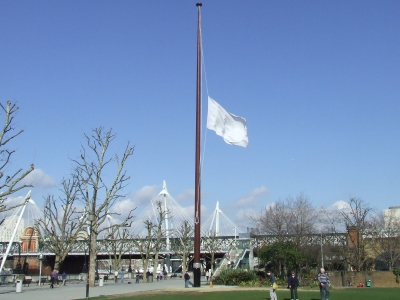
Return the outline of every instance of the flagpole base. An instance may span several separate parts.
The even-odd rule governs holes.
[[[199,268],[194,268],[193,271],[194,279],[193,283],[193,287],[200,287],[201,285],[201,269]]]

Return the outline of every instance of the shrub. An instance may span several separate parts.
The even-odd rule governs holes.
[[[269,285],[270,284],[265,281],[261,281],[258,279],[248,281],[239,283],[239,286],[244,287],[268,287]]]
[[[213,279],[213,283],[217,285],[219,284],[222,285],[238,285],[243,283],[255,281],[259,281],[259,278],[254,271],[250,271],[238,269],[234,269],[224,268],[219,273],[219,275],[214,277]]]
[[[266,274],[265,271],[255,271],[256,276],[260,278],[264,278],[265,279],[266,278]]]
[[[398,268],[393,271],[393,272],[396,276],[396,282],[399,283],[400,283],[400,268]]]

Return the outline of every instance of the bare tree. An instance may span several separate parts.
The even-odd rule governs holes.
[[[349,202],[350,211],[342,211],[341,213],[343,220],[348,232],[349,243],[349,247],[347,253],[346,258],[349,264],[355,267],[357,271],[363,270],[365,262],[369,259],[365,251],[367,241],[365,238],[369,226],[368,219],[372,210],[372,208],[360,198],[351,198]]]
[[[162,206],[162,202],[161,200],[157,200],[156,204],[157,208],[157,214],[158,212],[156,228],[154,226],[155,231],[154,236],[155,234],[154,245],[154,262],[153,260],[154,268],[154,272],[157,273],[158,261],[158,256],[163,244],[163,242],[165,239],[164,237],[166,233],[162,226],[165,222],[165,219],[167,215],[168,211],[165,211]]]
[[[257,216],[249,216],[256,224],[254,231],[254,233],[259,234],[273,235],[277,236],[281,238],[285,237],[289,231],[289,227],[288,216],[290,216],[290,212],[284,201],[278,201],[268,206]]]
[[[112,261],[112,267],[114,271],[119,269],[122,259],[123,255],[129,252],[131,247],[133,246],[132,238],[129,232],[126,228],[120,228],[120,229],[111,234],[107,235],[107,237],[104,241],[105,248],[106,248],[109,255],[110,261]]]
[[[157,209],[157,213],[156,222],[149,220],[144,221],[145,228],[147,232],[146,238],[137,237],[135,242],[140,252],[142,260],[144,273],[149,269],[150,260],[153,260],[153,272],[157,273],[158,262],[159,258],[158,257],[164,241],[165,230],[163,230],[163,223],[167,214],[167,212],[163,209],[162,205],[162,201],[158,200],[156,203]],[[143,281],[147,283],[147,277],[143,275]]]
[[[80,232],[85,224],[85,220],[82,216],[82,210],[78,208],[77,203],[79,199],[79,182],[75,175],[71,178],[62,180],[62,187],[60,190],[63,194],[58,200],[57,202],[53,195],[49,195],[46,200],[43,212],[44,217],[36,221],[36,226],[37,230],[47,249],[55,254],[55,269],[59,270],[61,266],[68,254],[73,248]]]
[[[210,233],[204,237],[203,238],[203,245],[211,260],[211,269],[213,274],[214,274],[215,254],[215,253],[219,252],[220,246],[219,238],[216,231],[212,232],[208,232]]]
[[[304,237],[310,234],[317,233],[316,225],[319,220],[319,212],[312,205],[308,197],[301,193],[294,200],[290,197],[287,198],[286,202],[290,209],[292,205],[291,214],[289,219],[291,223],[288,227],[289,229],[289,233],[296,237],[295,241],[297,245],[305,244]]]
[[[90,136],[85,134],[86,140],[86,147],[82,146],[80,159],[73,160],[77,166],[77,176],[80,183],[81,195],[86,206],[88,215],[92,215],[95,219],[91,223],[91,229],[89,277],[89,285],[94,287],[95,275],[95,263],[98,251],[97,242],[98,235],[102,232],[106,232],[113,235],[119,228],[129,226],[128,222],[132,217],[132,209],[127,215],[121,223],[107,226],[104,223],[108,215],[116,215],[110,211],[118,199],[126,195],[120,194],[126,186],[130,177],[126,175],[124,168],[127,160],[133,153],[134,149],[128,143],[121,158],[116,154],[114,159],[106,157],[111,143],[115,138],[112,130],[106,131],[101,127],[93,130]],[[111,162],[115,162],[116,166],[115,174],[111,181],[107,182],[111,172],[108,168]],[[90,154],[94,155],[93,159],[90,158]]]
[[[312,205],[309,199],[301,192],[295,199],[290,196],[283,200],[280,200],[267,207],[257,216],[249,216],[256,224],[255,233],[259,234],[272,235],[276,236],[278,241],[283,241],[294,236],[296,237],[296,244],[300,244],[302,238],[306,235],[317,232],[315,227],[318,219],[318,212]]]
[[[375,215],[371,218],[370,225],[369,230],[368,228],[369,238],[373,240],[369,244],[371,248],[377,257],[377,259],[383,261],[388,267],[390,271],[393,271],[395,263],[400,259],[400,218],[396,214],[394,210],[390,209],[385,213],[379,213]]]
[[[192,225],[186,219],[175,232],[176,237],[173,241],[172,245],[172,249],[177,256],[181,259],[182,274],[186,273],[188,261],[190,253],[193,251],[194,247],[193,233],[194,229]]]
[[[336,213],[330,212],[326,213],[327,228],[330,232],[337,233],[342,233],[345,229],[347,233],[347,239],[339,239],[335,248],[349,266],[354,270],[359,271],[367,268],[368,262],[371,258],[366,254],[366,247],[370,240],[365,237],[367,237],[370,224],[370,215],[373,210],[369,205],[359,198],[351,198],[348,203],[348,207]]]
[[[145,222],[144,220],[145,227],[147,234],[145,238],[138,237],[135,239],[137,248],[138,248],[141,255],[141,257],[143,265],[143,272],[147,272],[147,271],[149,267],[149,263],[155,248],[155,244],[154,242],[155,238],[154,233],[154,228],[157,226],[150,220],[146,220]],[[147,276],[143,276],[143,282],[147,282]]]
[[[14,104],[8,99],[5,107],[1,102],[0,105],[4,114],[4,124],[2,130],[0,130],[0,212],[9,210],[21,205],[19,204],[7,207],[5,204],[7,197],[26,187],[30,187],[33,185],[22,183],[22,180],[35,169],[33,164],[31,164],[29,169],[25,171],[21,168],[15,171],[11,171],[8,175],[3,173],[9,172],[10,166],[10,161],[12,156],[17,150],[8,148],[9,143],[15,138],[22,134],[24,130],[15,131],[15,128],[13,122],[19,108],[16,104]]]

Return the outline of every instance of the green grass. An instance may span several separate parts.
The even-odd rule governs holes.
[[[194,300],[201,300],[205,299],[210,300],[219,300],[223,299],[232,300],[265,300],[269,299],[269,292],[267,289],[263,290],[258,289],[250,290],[252,289],[241,290],[240,288],[234,291],[230,290],[222,291],[202,292],[198,290],[191,289],[179,292],[163,291],[165,292],[140,292],[126,296],[108,296],[93,298],[89,298],[91,299],[106,300],[104,299],[124,300],[129,299],[140,300],[151,299],[174,300],[185,300],[189,299]],[[400,288],[347,288],[345,289],[330,289],[331,293],[330,300],[359,300],[374,299],[383,300],[400,299],[399,297]],[[319,289],[303,291],[302,289],[299,289],[299,300],[320,300]],[[290,300],[290,291],[285,289],[277,291],[278,300]]]

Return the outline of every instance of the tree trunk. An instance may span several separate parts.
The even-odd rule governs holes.
[[[147,278],[146,274],[147,276],[148,264],[148,259],[145,259],[143,262],[143,282],[146,283],[147,283]]]
[[[97,251],[97,247],[96,243],[97,239],[97,235],[92,230],[91,237],[91,244],[89,266],[89,275],[88,273],[89,279],[89,286],[91,287],[95,287],[95,273],[96,265]]]
[[[214,269],[215,255],[213,251],[211,254],[211,266],[212,274],[214,274]]]
[[[186,271],[186,264],[187,262],[186,257],[183,257],[182,260],[182,275],[184,275]]]
[[[157,273],[158,261],[158,252],[159,254],[158,250],[155,254],[153,262],[154,267],[153,272],[153,276],[157,277]],[[161,269],[162,271],[162,268]]]
[[[56,255],[55,258],[55,262],[54,269],[59,271],[63,261],[63,258],[58,255]]]

